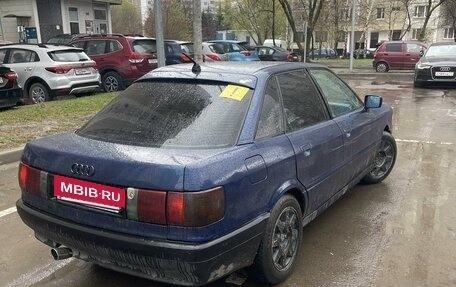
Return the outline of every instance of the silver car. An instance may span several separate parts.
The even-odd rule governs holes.
[[[212,43],[204,42],[202,44],[202,49],[203,59],[205,62],[220,61],[227,61],[228,57],[220,44],[216,43]]]
[[[25,101],[41,102],[50,100],[55,96],[69,94],[80,94],[93,92],[99,88],[101,79],[95,62],[88,57],[83,50],[78,48],[65,46],[57,46],[46,44],[14,44],[0,47],[0,64],[9,67],[17,72],[20,86],[23,88]]]

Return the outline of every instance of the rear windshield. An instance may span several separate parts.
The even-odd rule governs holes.
[[[225,54],[225,52],[222,46],[218,44],[211,44],[208,46],[211,51],[211,52],[219,54]]]
[[[61,50],[50,52],[48,53],[50,57],[53,61],[60,62],[73,62],[86,61],[91,59],[85,54],[86,53],[82,50],[76,49],[72,50]]]
[[[151,39],[144,39],[140,40],[134,40],[131,45],[132,45],[132,49],[134,52],[143,53],[156,53],[157,50],[156,45],[156,41]]]
[[[192,54],[194,52],[193,48],[193,44],[191,43],[185,43],[187,44],[182,44],[180,45],[182,50],[186,53]]]
[[[248,88],[220,82],[202,82],[198,83],[180,82],[163,82],[136,82],[114,100],[77,132],[81,136],[109,142],[140,146],[167,148],[216,148],[232,146],[236,143],[248,108],[253,91]]]

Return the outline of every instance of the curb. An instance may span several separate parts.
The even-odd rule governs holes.
[[[0,152],[0,165],[8,164],[14,162],[19,161],[21,157],[23,150],[24,146],[22,146],[17,148],[2,152]]]

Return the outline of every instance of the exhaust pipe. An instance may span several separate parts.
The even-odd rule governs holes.
[[[67,247],[59,247],[57,248],[52,248],[51,250],[51,254],[55,260],[61,260],[69,258],[73,256],[73,253],[71,249]]]

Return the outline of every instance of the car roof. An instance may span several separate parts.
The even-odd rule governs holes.
[[[154,70],[142,77],[141,80],[166,78],[169,79],[194,79],[230,82],[236,83],[253,88],[255,87],[256,79],[262,74],[269,74],[311,67],[326,67],[322,65],[299,62],[268,62],[264,61],[244,62],[235,62],[237,61],[225,62],[210,62],[201,64],[201,73],[196,73],[192,72],[193,64],[182,64],[165,66]]]
[[[445,46],[452,45],[456,45],[456,42],[435,42],[437,43],[433,43],[429,46]]]
[[[46,44],[9,44],[1,47],[16,48],[21,49],[42,50],[51,51],[70,50],[81,50],[82,52],[82,49],[72,46],[62,45]]]

